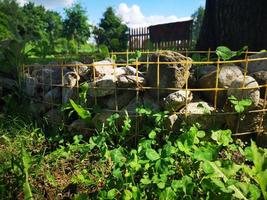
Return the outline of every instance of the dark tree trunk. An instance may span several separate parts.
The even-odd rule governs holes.
[[[202,26],[199,39],[196,48],[200,50],[206,50],[210,47],[213,51],[218,46],[226,46],[234,50],[239,50],[244,46],[248,46],[250,50],[261,50],[267,48],[267,0],[206,0],[206,8],[205,15]]]

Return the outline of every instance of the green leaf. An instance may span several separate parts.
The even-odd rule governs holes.
[[[243,105],[238,104],[234,106],[236,112],[241,113],[246,109],[242,106]]]
[[[151,139],[155,139],[156,135],[157,135],[156,131],[152,130],[149,134],[149,138]]]
[[[139,60],[137,59],[141,58],[142,54],[141,51],[139,51],[137,50],[134,55],[135,59]]]
[[[174,190],[178,190],[179,188],[183,188],[184,184],[185,183],[181,180],[173,180],[171,184],[171,185]]]
[[[214,169],[212,167],[209,163],[210,162],[204,162],[202,165],[202,167],[204,171],[206,174],[210,174],[214,173]]]
[[[166,188],[161,194],[160,192],[160,196],[159,199],[162,200],[174,200],[176,199],[176,195],[175,192],[170,188],[172,187],[170,187]]]
[[[108,191],[107,198],[110,199],[115,199],[117,195],[117,190],[116,189],[112,189]]]
[[[124,156],[123,155],[121,151],[121,149],[115,149],[111,151],[110,152],[111,157],[112,161],[116,164],[120,164],[118,165],[122,166],[124,165],[126,161],[126,157]]]
[[[125,189],[123,193],[123,199],[126,200],[131,200],[133,197],[132,192],[126,189]]]
[[[144,176],[140,181],[142,184],[147,185],[151,184],[152,181],[150,180],[148,176]]]
[[[232,132],[231,134],[231,130],[219,130],[217,131],[212,131],[211,139],[212,138],[215,142],[216,140],[217,144],[224,146],[225,146],[229,145],[232,141],[233,143],[233,140],[231,136]]]
[[[27,200],[34,200],[30,186],[29,182],[28,181],[27,179],[23,185],[24,199]]]
[[[32,162],[31,159],[30,155],[23,147],[22,152],[22,158],[24,170],[25,171],[29,172],[27,171],[30,169],[31,163]]]
[[[153,149],[147,149],[146,152],[146,156],[149,160],[154,161],[158,160],[159,158],[160,160],[160,155]]]
[[[82,119],[86,120],[91,119],[91,113],[87,110],[85,109],[81,106],[76,104],[71,98],[70,101],[70,102],[73,108]]]
[[[165,182],[159,182],[157,185],[159,189],[164,189],[165,187]]]
[[[206,160],[210,161],[214,159],[214,151],[213,153],[212,149],[207,148],[203,147],[201,147],[197,149],[196,150],[193,155],[194,159],[198,160],[202,160],[204,161]]]
[[[235,53],[231,51],[228,47],[223,46],[219,46],[218,48],[217,46],[216,52],[217,56],[221,59],[225,61],[228,60],[229,60],[236,55]]]
[[[244,99],[240,101],[239,104],[245,107],[253,105],[252,104],[252,100],[250,99]]]
[[[205,131],[199,131],[198,130],[197,135],[199,138],[204,138],[206,134],[205,135]]]

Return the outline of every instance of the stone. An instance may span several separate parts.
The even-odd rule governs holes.
[[[34,116],[38,118],[42,116],[45,112],[46,111],[45,104],[41,103],[39,103],[31,102],[30,104],[30,108],[31,112],[35,115]]]
[[[164,99],[164,109],[171,112],[175,112],[177,111],[187,104],[192,101],[193,97],[193,95],[191,91],[185,91],[181,90],[170,94],[165,98]]]
[[[267,132],[263,132],[261,133],[257,133],[256,140],[257,147],[258,146],[263,148],[267,148]]]
[[[125,88],[142,87],[144,84],[145,86],[145,79],[142,77],[137,77],[133,75],[122,75],[117,78],[117,86],[120,88]]]
[[[248,69],[247,67],[248,73],[253,73],[261,71],[266,71],[267,69],[267,56],[267,52],[261,52],[263,53],[259,53],[249,56],[248,59],[254,59],[261,58],[266,59],[266,60],[256,61],[249,61],[248,64]],[[241,65],[242,68],[245,69],[246,64],[244,61]]]
[[[42,65],[38,63],[33,63],[35,64],[31,64],[30,66],[24,68],[24,73],[27,73],[31,75],[29,76],[33,76],[33,74],[32,74],[34,70],[39,70],[43,69],[43,65]]]
[[[194,68],[194,75],[198,81],[201,77],[202,77],[214,71],[216,71],[216,68],[218,68],[214,65],[195,65],[191,68]]]
[[[89,136],[91,135],[90,133],[90,129],[89,131],[90,127],[89,125],[85,120],[79,119],[78,119],[74,121],[68,126],[68,131],[72,133],[70,134],[83,134],[85,136]]]
[[[36,95],[37,86],[38,84],[38,80],[36,78],[32,77],[28,74],[26,74],[26,75],[22,81],[23,81],[23,86],[24,84],[23,90],[27,96],[28,95],[30,97],[32,97]]]
[[[75,65],[71,67],[74,69],[74,70],[78,75],[87,79],[90,79],[85,77],[90,73],[90,67],[89,67],[82,63],[77,61],[73,61],[68,64]]]
[[[107,75],[113,75],[115,71],[115,63],[109,60],[101,60],[103,61],[95,62],[93,63],[94,69],[92,70],[95,70],[95,75],[97,78],[100,77]]]
[[[263,117],[262,112],[248,112],[254,110],[259,110],[263,109],[264,105],[264,100],[260,99],[258,105],[253,108],[247,108],[247,110],[243,113],[235,113],[235,110],[233,105],[229,102],[228,101],[225,107],[225,112],[229,112],[233,113],[226,116],[226,123],[228,128],[232,130],[233,133],[239,133],[256,132],[261,128],[260,125],[262,118]],[[264,116],[263,125],[264,127],[266,123],[266,116]]]
[[[129,104],[122,109],[123,112],[126,111],[130,114],[128,115],[135,115],[136,113],[136,108],[140,107],[142,105],[142,101],[140,96],[138,99],[135,98],[131,100]]]
[[[222,88],[225,89],[229,88],[232,82],[240,76],[243,76],[241,71],[238,66],[232,65],[222,65],[220,69],[218,77],[218,88]],[[199,88],[216,88],[216,81],[217,71],[215,70],[206,75],[202,76],[202,78],[200,78],[198,82]],[[223,107],[227,99],[227,91],[217,91],[217,104],[219,107]],[[205,99],[206,100],[211,103],[214,104],[215,93],[215,89],[214,91],[204,91],[200,93]]]
[[[153,111],[159,111],[160,109],[159,105],[156,103],[155,99],[151,97],[148,93],[145,93],[143,96],[142,100],[142,104],[147,108],[151,109]]]
[[[47,107],[53,107],[53,104],[60,104],[61,102],[61,88],[59,87],[57,87],[53,89],[46,93],[44,97],[43,102],[49,106]]]
[[[214,113],[215,109],[210,105],[206,102],[202,101],[197,101],[199,102],[192,102],[187,105],[187,110],[184,108],[180,110],[180,114],[178,115],[180,123],[184,121],[187,125],[191,126],[197,123],[199,123],[201,127],[201,129],[209,129],[216,124],[220,126],[223,124],[222,118],[221,118],[211,114]],[[187,113],[187,118],[185,115],[186,111]]]
[[[125,75],[131,75],[136,76],[137,73],[138,73],[139,78],[140,77],[144,77],[143,73],[139,72],[140,71],[137,72],[137,69],[131,66],[125,66],[127,67],[123,67],[119,68],[122,69],[125,73]]]
[[[178,116],[175,114],[171,114],[173,115],[170,115],[165,119],[164,124],[165,128],[169,131],[173,131],[174,125],[175,124],[177,119],[178,119]]]
[[[44,84],[45,84],[44,87],[51,87],[52,84],[62,84],[61,73],[54,72],[54,70],[45,68],[44,69],[40,69],[34,70],[32,73],[34,78],[35,77],[38,81],[39,83]]]
[[[231,84],[230,88],[229,88],[227,93],[228,97],[232,95],[238,99],[239,100],[246,99],[250,99],[252,102],[252,107],[258,105],[260,98],[260,91],[258,87],[259,86],[255,79],[250,76],[248,76],[244,77],[243,75],[235,79]],[[237,88],[242,88],[244,85],[244,88],[248,88],[252,87],[252,89],[239,89]]]
[[[63,117],[61,112],[59,108],[55,108],[48,111],[48,112],[44,114],[44,117],[51,126],[52,124],[52,126],[61,124],[63,121]]]
[[[118,109],[120,109],[128,105],[133,98],[134,98],[136,93],[133,91],[123,91],[123,93],[117,95],[117,98],[114,97],[116,96],[114,95],[110,96],[105,102],[106,105],[108,109],[115,110],[116,110],[116,99],[117,99],[117,102]]]
[[[153,53],[150,59],[150,62],[157,62],[159,56],[159,61],[162,62],[189,62],[186,64],[187,63],[175,64],[160,64],[159,67],[159,77],[158,76],[158,67],[157,63],[149,65],[146,77],[147,79],[147,86],[150,87],[157,87],[157,83],[159,82],[159,88],[163,89],[164,90],[159,90],[159,97],[163,97],[168,95],[169,91],[165,90],[164,89],[165,88],[175,88],[179,89],[183,88],[189,76],[189,71],[191,67],[191,65],[192,59],[176,52],[170,51],[162,51],[164,52]],[[156,90],[150,90],[150,92],[153,97],[157,97],[158,91]],[[158,78],[160,79],[158,81],[157,78]]]
[[[266,71],[259,71],[249,75],[251,76],[257,81],[260,86],[262,86],[267,85],[267,69],[266,67]],[[265,98],[266,87],[264,87],[260,88],[260,94],[261,98]]]
[[[80,76],[75,72],[69,72],[64,75],[63,83],[64,87],[62,89],[62,103],[66,103],[70,100],[68,99],[75,99],[77,98],[79,94],[78,83],[80,79]]]
[[[5,89],[12,89],[17,86],[17,82],[15,80],[3,77],[0,77],[0,87],[4,88]]]
[[[95,97],[104,97],[110,95],[114,95],[115,93],[116,88],[116,84],[117,78],[113,75],[105,75],[105,76],[100,79],[99,79],[94,82],[90,82],[89,84],[91,88],[89,90],[89,95]],[[94,88],[95,87],[97,88]]]
[[[92,119],[92,123],[94,127],[98,130],[102,130],[102,129],[105,124],[107,120],[113,113],[114,112],[110,112],[106,111],[101,113],[96,113],[94,117]]]

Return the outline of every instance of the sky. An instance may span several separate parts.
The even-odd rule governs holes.
[[[85,9],[90,22],[96,25],[99,23],[102,16],[107,7],[112,6],[115,10],[117,14],[121,17],[124,23],[131,27],[139,27],[171,22],[187,20],[195,12],[199,6],[205,6],[205,0],[16,0],[22,5],[30,1],[44,6],[48,9],[51,9],[59,12],[63,14],[63,8],[66,8],[77,2],[81,4]]]

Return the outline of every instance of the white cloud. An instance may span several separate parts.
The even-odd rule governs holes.
[[[137,5],[133,5],[129,7],[126,3],[120,3],[116,11],[118,15],[122,18],[123,22],[127,24],[130,27],[142,27],[159,24],[168,23],[179,21],[189,20],[191,18],[189,17],[179,18],[174,15],[168,16],[155,15],[149,16],[144,16],[139,6]]]
[[[38,5],[42,5],[48,9],[60,8],[65,7],[69,7],[76,1],[74,0],[17,0],[17,1],[20,5],[24,5],[25,3],[32,2]]]

